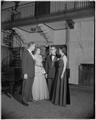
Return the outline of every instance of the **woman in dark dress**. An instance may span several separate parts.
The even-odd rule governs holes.
[[[52,99],[53,104],[60,105],[61,106],[65,106],[66,104],[70,104],[70,99],[69,101],[70,98],[68,82],[66,71],[67,62],[67,58],[65,54],[65,48],[63,47],[64,48],[59,48],[59,52],[61,56],[59,60],[58,61],[57,72],[54,82],[53,94]]]

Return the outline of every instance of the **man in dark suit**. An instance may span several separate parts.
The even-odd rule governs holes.
[[[47,58],[46,61],[45,68],[47,75],[47,79],[49,92],[50,100],[52,95],[53,82],[55,77],[56,69],[56,61],[57,59],[56,54],[56,50],[55,46],[51,46],[53,47],[50,47],[50,53]]]
[[[25,49],[24,52],[22,60],[22,69],[23,77],[24,81],[23,79],[22,93],[22,102],[23,104],[28,106],[28,103],[31,99],[32,101],[32,85],[34,80],[35,70],[35,63],[34,63],[32,51],[36,50],[35,49],[35,43],[31,42],[29,43],[28,44],[28,49]]]

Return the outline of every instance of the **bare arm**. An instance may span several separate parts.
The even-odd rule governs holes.
[[[66,69],[67,63],[67,57],[65,55],[63,58],[64,65],[63,70],[61,76],[62,79],[63,77]]]
[[[42,72],[44,74],[46,74],[46,72],[43,66],[43,60],[42,56],[40,56],[41,60]]]

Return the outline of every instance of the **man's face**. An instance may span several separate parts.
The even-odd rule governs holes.
[[[51,53],[52,55],[56,55],[56,48],[55,47],[51,47]]]

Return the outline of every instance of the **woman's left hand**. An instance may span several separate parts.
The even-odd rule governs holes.
[[[63,73],[61,76],[61,79],[63,79]]]

